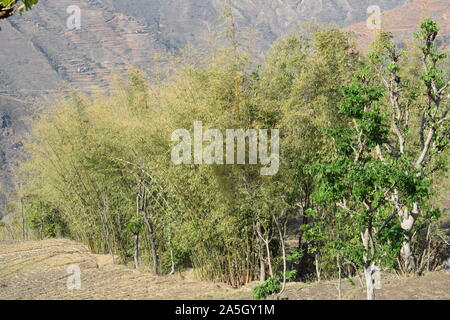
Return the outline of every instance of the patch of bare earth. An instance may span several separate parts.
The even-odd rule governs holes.
[[[30,242],[0,242],[0,299],[153,299],[196,299],[200,295],[212,293],[232,291],[233,289],[227,285],[195,280],[191,272],[169,276],[155,276],[148,272],[134,269],[121,265],[112,264],[112,257],[105,255],[95,255],[91,253],[81,244],[65,239],[53,239],[44,241]],[[72,275],[67,269],[70,265],[79,265],[81,272],[81,290],[68,290],[67,283],[68,277]]]
[[[406,278],[389,275],[383,275],[381,289],[376,290],[376,300],[450,300],[450,270],[442,270],[444,271],[432,272],[420,277],[412,277]],[[330,281],[325,283],[303,284],[296,283],[288,285],[285,296],[292,300],[314,300],[318,299],[327,300],[335,300],[339,299],[338,286],[338,281]],[[362,300],[366,299],[365,289],[356,278],[352,281],[342,280],[341,285],[341,300]]]
[[[34,242],[18,242],[6,241],[0,242],[0,299],[150,299],[154,300],[161,299],[252,299],[252,288],[259,283],[254,282],[240,289],[234,289],[225,284],[199,281],[195,279],[192,271],[168,276],[155,276],[144,270],[137,270],[121,265],[113,264],[112,256],[92,254],[81,244],[65,239],[54,239]],[[438,272],[430,273],[422,277],[406,278],[398,278],[385,275],[381,290],[377,290],[377,299],[450,299],[450,269]],[[284,297],[292,300],[338,300],[337,280],[319,283],[288,283]],[[357,278],[352,281],[345,280],[341,281],[341,299],[365,299],[364,290]],[[67,290],[67,279],[71,275],[66,268],[71,265],[79,265],[81,272],[81,290]]]

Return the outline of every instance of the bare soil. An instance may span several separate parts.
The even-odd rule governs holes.
[[[0,300],[11,299],[48,299],[52,300],[67,299],[149,299],[153,300],[164,299],[235,299],[252,299],[252,288],[258,284],[256,282],[236,290],[226,284],[198,281],[191,270],[168,276],[155,276],[145,270],[137,270],[121,265],[113,264],[111,255],[93,255],[84,245],[65,239],[53,239],[41,241],[19,242],[6,241],[0,242]],[[450,269],[431,273],[421,277],[407,278],[385,277],[382,287],[377,293],[377,299],[450,299]],[[337,281],[317,283],[289,283],[284,296],[291,300],[338,299]],[[364,289],[356,278],[352,281],[342,280],[341,299],[364,299]],[[68,290],[67,279],[71,275],[66,268],[72,265],[79,265],[81,272],[81,290]]]

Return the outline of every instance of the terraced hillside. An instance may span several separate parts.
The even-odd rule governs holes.
[[[110,256],[92,254],[81,244],[66,239],[54,239],[37,242],[0,242],[0,299],[152,299],[252,299],[252,289],[257,283],[250,284],[240,289],[233,289],[227,285],[219,283],[204,282],[196,280],[191,270],[174,275],[157,277],[143,270],[137,270],[121,265],[113,264]],[[450,299],[450,270],[443,270],[418,278],[401,279],[386,275],[381,290],[376,291],[379,299]],[[289,283],[285,295],[291,300],[338,299],[337,280],[319,283]],[[351,281],[342,281],[342,299],[365,299],[364,290],[356,278]],[[67,284],[68,277],[72,275],[68,267],[73,265],[79,266],[81,273],[81,288],[77,290],[69,290]]]
[[[67,83],[76,87],[87,89],[97,86],[106,86],[113,73],[122,73],[130,63],[140,66],[145,70],[151,70],[154,54],[167,55],[168,51],[176,51],[188,44],[201,45],[208,33],[220,30],[223,24],[220,19],[224,1],[220,0],[127,0],[123,1],[101,0],[81,0],[76,2],[69,0],[43,0],[30,12],[1,21],[0,43],[5,44],[0,47],[0,92],[23,96],[38,95],[51,92]],[[282,1],[270,0],[242,0],[234,2],[233,12],[239,28],[252,33],[261,52],[265,52],[273,41],[290,30],[301,28],[303,23],[312,22],[332,23],[342,27],[366,20],[366,7],[376,4],[386,11],[404,4],[409,5],[409,0],[335,0],[331,1],[299,0]],[[81,10],[81,29],[69,30],[66,23],[70,14],[65,10],[72,5],[78,5]]]
[[[440,22],[440,41],[442,45],[450,49],[450,2],[447,0],[413,0],[390,10],[387,10],[382,13],[382,28],[394,32],[399,39],[406,39],[411,37],[412,30],[416,28],[421,20],[428,17]],[[376,33],[366,28],[366,22],[359,22],[344,29],[355,33],[360,40],[361,47],[365,47],[373,40]]]
[[[132,269],[125,266],[112,264],[112,258],[108,256],[92,255],[83,245],[67,240],[60,239],[37,242],[16,243],[12,242],[0,242],[0,299],[162,299],[166,298],[177,299],[192,299],[200,295],[219,292],[226,292],[232,289],[226,285],[201,282],[188,275],[183,276],[179,275],[156,277],[144,271]],[[67,279],[70,275],[67,271],[69,265],[76,265],[80,267],[81,273],[81,290],[68,290]]]
[[[80,30],[66,28],[66,21],[69,15],[65,10],[75,2],[68,0],[58,1],[44,1],[29,14],[11,18],[2,24],[0,35],[1,42],[8,45],[1,47],[0,52],[1,71],[0,90],[15,94],[26,96],[51,92],[59,87],[63,86],[63,81],[73,86],[85,89],[104,85],[111,80],[111,73],[122,73],[130,63],[139,65],[143,68],[148,68],[151,61],[151,55],[164,49],[147,29],[132,18],[110,9],[97,1],[82,1],[78,4],[81,10],[82,26]],[[8,64],[3,63],[8,59]]]

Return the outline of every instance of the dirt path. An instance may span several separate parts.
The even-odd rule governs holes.
[[[252,290],[257,283],[251,284],[243,288],[236,290],[225,284],[197,281],[190,270],[178,275],[157,277],[143,270],[136,270],[125,266],[112,264],[111,256],[92,254],[81,244],[65,239],[53,239],[37,242],[0,242],[0,299],[194,299],[250,299]],[[377,298],[382,299],[450,299],[450,270],[432,273],[419,278],[385,280],[382,289],[377,292]],[[317,284],[291,283],[287,285],[286,296],[290,299],[338,299],[336,281]],[[344,280],[342,284],[342,299],[364,299],[364,291],[357,281],[351,282]],[[79,265],[81,272],[81,290],[67,290],[67,280],[70,275],[66,269],[72,265]]]

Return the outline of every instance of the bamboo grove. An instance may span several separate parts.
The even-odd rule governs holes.
[[[420,273],[438,267],[443,248],[436,223],[441,215],[436,200],[445,189],[449,137],[448,58],[439,48],[438,26],[432,20],[424,20],[416,37],[400,49],[390,34],[382,31],[368,53],[359,52],[351,35],[334,28],[313,26],[307,34],[292,33],[278,40],[260,63],[237,39],[237,31],[227,32],[224,44],[178,59],[172,64],[170,76],[163,80],[147,80],[137,69],[132,69],[127,78],[116,80],[106,96],[103,92],[80,93],[76,91],[60,98],[37,119],[26,147],[30,159],[21,166],[18,178],[21,184],[19,195],[27,221],[38,237],[64,236],[83,242],[94,252],[111,254],[121,263],[132,263],[137,267],[147,267],[157,274],[168,274],[192,266],[199,278],[226,282],[238,287],[252,281],[279,278],[284,283],[290,279],[309,280],[358,275],[363,270],[370,288],[374,267],[401,273]],[[182,128],[192,130],[194,121],[202,121],[205,128],[229,129],[279,128],[281,140],[280,169],[275,176],[260,176],[260,165],[175,165],[170,161],[172,131]]]

